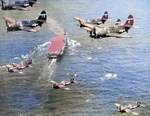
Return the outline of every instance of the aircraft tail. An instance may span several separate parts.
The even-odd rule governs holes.
[[[4,10],[5,9],[5,5],[6,3],[2,0],[1,1],[2,9]]]
[[[45,11],[43,10],[40,14],[37,20],[38,21],[38,25],[41,26],[42,26],[43,23],[46,23],[47,17],[47,15]]]
[[[118,19],[115,24],[116,25],[121,25],[121,21],[122,20]]]
[[[32,8],[33,4],[38,0],[29,0],[29,3]]]
[[[106,11],[105,10],[104,14],[101,19],[103,24],[104,24],[104,23],[108,18],[108,12]]]
[[[128,32],[128,31],[132,26],[133,28],[134,19],[132,15],[129,15],[127,20],[126,21],[124,25],[125,31]]]

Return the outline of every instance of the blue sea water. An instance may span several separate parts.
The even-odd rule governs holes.
[[[89,0],[76,1],[64,0],[57,1],[53,0],[44,0],[46,1],[39,0],[35,6],[28,11],[1,11],[0,14],[1,17],[0,22],[0,69],[0,114],[2,116],[27,116],[31,115],[36,116],[110,116],[129,116],[129,114],[118,112],[114,104],[116,101],[124,106],[135,102],[140,99],[141,101],[146,107],[140,107],[133,111],[140,113],[141,116],[150,116],[150,100],[150,91],[149,87],[150,79],[150,31],[149,21],[150,17],[150,12],[149,8],[150,4],[150,0],[131,0],[133,1],[128,0],[124,1],[116,0],[115,1],[107,0],[103,1],[99,0],[95,1]],[[5,16],[20,20],[29,19],[36,19],[42,10],[46,11],[49,18],[52,18],[67,30],[70,42],[65,51],[65,53],[59,61],[54,61],[50,66],[46,67],[46,59],[47,61],[46,53],[50,45],[49,40],[55,35],[51,29],[50,21],[43,25],[39,33],[31,33],[24,31],[8,32],[3,28],[5,24],[4,20],[1,18]],[[98,40],[94,40],[88,37],[86,31],[79,28],[78,22],[73,19],[74,15],[84,19],[101,17],[105,11],[108,11],[110,21],[114,24],[117,19],[120,18],[123,25],[130,14],[132,14],[134,18],[134,25],[140,28],[131,28],[128,33],[123,34],[133,37],[129,39],[123,38],[117,38],[111,37]],[[31,57],[33,61],[32,67],[22,70],[22,74],[13,73],[9,73],[6,71],[4,66],[13,62],[20,63],[25,57]],[[70,76],[66,74],[78,74],[78,76],[74,79],[80,83],[76,84],[68,85],[69,91],[61,90],[54,90],[51,86],[50,81],[53,80],[59,82],[63,80],[69,80]]]

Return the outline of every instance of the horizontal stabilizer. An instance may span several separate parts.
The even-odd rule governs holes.
[[[131,26],[134,28],[140,28],[137,26]]]
[[[39,20],[39,19],[36,21],[46,23],[46,20]]]

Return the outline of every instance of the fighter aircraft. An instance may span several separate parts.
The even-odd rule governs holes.
[[[22,0],[16,1],[9,2],[11,1],[8,2],[10,3],[7,3],[2,0],[1,0],[2,4],[2,10],[29,10],[28,7],[31,6],[32,8],[33,4],[38,0],[24,0],[20,1]]]
[[[136,115],[140,115],[140,114],[132,111],[132,109],[134,109],[140,107],[140,106],[145,107],[145,105],[141,104],[140,100],[136,102],[137,103],[126,105],[128,106],[123,106],[117,103],[115,103],[115,105],[119,112],[125,112],[129,114]]]
[[[78,22],[79,20],[80,26],[81,28],[83,22],[84,23],[95,25],[98,25],[106,23],[105,22],[108,18],[108,13],[109,12],[105,11],[103,16],[101,17],[103,18],[93,19],[89,19],[85,20],[81,19],[78,17],[74,17]],[[82,22],[82,23],[81,24],[81,22]]]
[[[122,38],[130,38],[130,37],[125,35],[121,35],[121,33],[126,32],[128,33],[128,30],[132,27],[133,27],[134,20],[132,15],[129,15],[128,19],[127,20],[124,25],[121,25],[121,21],[119,18],[114,26],[96,26],[89,24],[88,24],[77,17],[74,17],[75,20],[80,21],[80,28],[81,28],[87,31],[88,32],[90,37],[95,39],[107,37],[111,37]]]
[[[3,17],[4,21],[5,20],[7,31],[12,31],[25,30],[29,32],[38,32],[40,30],[43,23],[46,23],[47,16],[45,11],[42,11],[37,20],[26,20],[20,21],[12,19],[7,17]]]

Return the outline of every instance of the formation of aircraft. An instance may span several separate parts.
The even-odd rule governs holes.
[[[27,0],[19,1],[21,0],[17,1],[14,1],[10,2],[9,0],[9,3],[7,3],[3,0],[1,0],[2,4],[2,8],[1,6],[2,10],[29,10],[28,7],[31,6],[32,8],[33,4],[38,0]]]
[[[131,37],[124,35],[120,35],[124,32],[127,32],[128,34],[128,30],[132,27],[133,27],[134,20],[132,15],[129,15],[129,16],[124,25],[121,24],[121,21],[122,20],[118,19],[115,25],[113,26],[108,26],[102,25],[104,26],[99,25],[95,25],[87,23],[86,21],[77,17],[74,17],[75,20],[79,21],[80,25],[80,29],[81,28],[87,31],[88,32],[90,37],[96,39],[107,37],[125,38],[129,38]]]
[[[25,30],[29,32],[38,32],[40,30],[43,23],[46,23],[47,15],[45,11],[42,11],[37,20],[26,20],[20,21],[13,19],[12,19],[8,17],[3,17],[4,21],[5,20],[7,31],[12,31]]]

